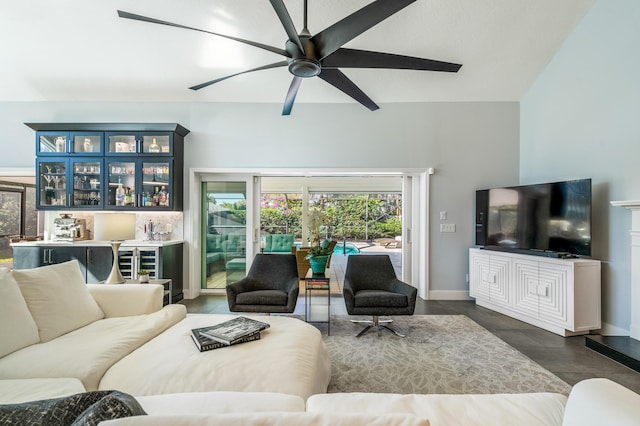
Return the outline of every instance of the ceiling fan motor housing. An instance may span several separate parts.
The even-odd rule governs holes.
[[[285,47],[286,51],[292,56],[288,60],[288,66],[289,72],[295,76],[305,78],[313,77],[319,75],[321,71],[321,63],[316,58],[315,51],[315,47],[308,36],[301,35],[300,40],[305,50],[305,52],[300,51],[299,47],[295,43],[290,40],[286,41]]]

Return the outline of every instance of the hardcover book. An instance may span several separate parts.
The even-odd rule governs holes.
[[[227,347],[231,345],[229,345],[212,339],[204,335],[201,331],[210,328],[205,326],[204,328],[192,329],[191,332],[191,336],[193,340],[200,352],[216,349],[223,347]],[[255,333],[247,336],[234,344],[238,344],[261,339],[260,331]]]
[[[270,324],[246,317],[242,316],[239,316],[232,319],[216,325],[209,327],[205,330],[201,331],[200,333],[213,340],[229,345],[238,343],[245,337],[258,333],[263,330],[270,327]]]

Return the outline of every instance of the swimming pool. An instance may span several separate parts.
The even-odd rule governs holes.
[[[333,253],[336,254],[355,254],[360,253],[360,250],[352,243],[346,243],[346,245],[342,242],[338,242],[335,247]]]
[[[360,253],[360,250],[352,243],[346,243],[346,252],[343,247],[344,243],[342,242],[338,242],[335,247],[333,251],[333,254],[356,254]],[[297,242],[294,244],[299,248],[301,247],[301,243]]]

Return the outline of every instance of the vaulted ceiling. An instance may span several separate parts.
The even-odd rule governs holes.
[[[241,75],[198,91],[191,91],[188,87],[219,77],[281,60],[280,56],[257,48],[203,33],[119,18],[116,11],[121,10],[283,48],[287,37],[269,0],[100,0],[30,0],[3,2],[0,18],[0,70],[0,101],[126,101],[211,102],[283,102],[292,77],[284,67]],[[421,57],[464,64],[459,73],[371,69],[342,71],[377,103],[448,101],[519,101],[591,6],[594,0],[418,0],[353,40],[344,47]],[[309,0],[308,30],[315,34],[371,2],[367,0]],[[350,98],[316,77],[304,81],[295,102],[355,102]],[[284,0],[299,33],[302,28],[303,0]]]

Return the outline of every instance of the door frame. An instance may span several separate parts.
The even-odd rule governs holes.
[[[265,176],[294,177],[323,176],[402,176],[403,218],[403,246],[402,250],[403,264],[403,279],[418,289],[418,295],[426,301],[429,297],[429,215],[429,193],[430,177],[433,173],[433,168],[423,169],[352,169],[320,168],[314,169],[302,168],[278,169],[256,168],[252,169],[240,168],[190,168],[188,179],[188,187],[185,191],[184,234],[189,244],[186,244],[185,259],[189,267],[184,269],[186,275],[184,292],[185,298],[194,298],[201,294],[220,294],[221,290],[211,290],[201,289],[201,213],[202,206],[201,185],[204,180],[227,180],[232,181],[247,180],[247,202],[253,201],[253,208],[247,209],[247,259],[251,259],[259,250],[259,213],[254,206],[259,205],[260,189],[260,177]]]
[[[193,216],[192,224],[197,222],[199,231],[197,235],[198,244],[201,248],[204,243],[202,240],[202,228],[204,220],[202,217],[202,204],[204,201],[202,192],[204,185],[208,182],[244,182],[246,191],[245,195],[247,203],[247,207],[255,205],[256,193],[259,188],[255,177],[251,175],[236,173],[205,173],[200,175],[200,179],[198,184],[199,200],[198,207],[199,211],[197,219]],[[245,250],[245,255],[247,260],[252,259],[259,249],[259,237],[257,240],[254,230],[256,221],[259,221],[259,216],[254,208],[247,208],[246,213],[245,236],[246,245]],[[202,262],[203,254],[201,249],[198,253],[199,260],[198,279],[201,293],[205,294],[209,293],[216,294],[220,293],[222,289],[210,289],[202,288]],[[251,263],[247,262],[247,269]]]

